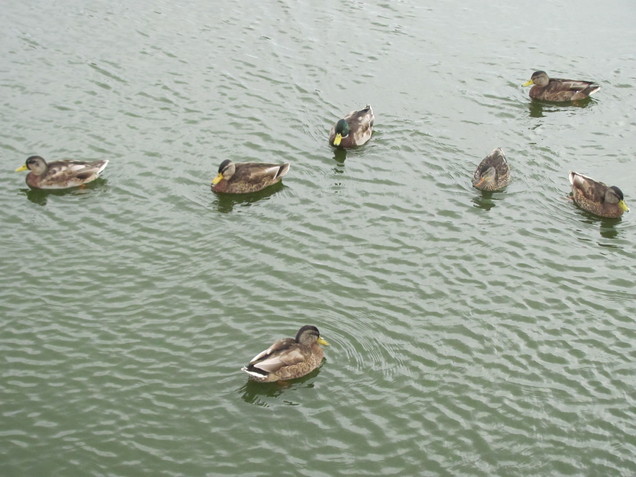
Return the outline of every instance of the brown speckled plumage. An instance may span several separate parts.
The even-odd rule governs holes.
[[[271,382],[299,378],[311,372],[321,364],[324,356],[323,350],[320,345],[329,344],[321,337],[317,327],[310,325],[305,325],[299,329],[295,338],[283,338],[278,340],[268,348],[254,357],[246,366],[240,369],[249,375],[250,379],[261,382]]]
[[[578,173],[574,172],[569,172],[569,180],[572,186],[572,197],[575,203],[581,208],[598,216],[610,218],[618,218],[625,212],[630,211],[624,200],[623,192],[616,186],[609,187],[605,184]]]
[[[535,71],[528,82],[524,83],[524,86],[534,85],[530,90],[529,95],[532,99],[544,101],[561,102],[567,102],[585,99],[599,90],[600,86],[595,83],[587,81],[551,78],[543,71]]]
[[[474,187],[484,191],[497,191],[502,189],[508,185],[510,181],[510,170],[503,151],[501,148],[496,148],[487,156],[483,159],[474,172],[472,183]]]
[[[364,109],[351,112],[337,122],[332,128],[329,135],[329,144],[334,147],[344,148],[345,149],[358,147],[369,141],[373,133],[373,126],[375,117],[371,106],[367,105]],[[333,142],[340,140],[339,145]]]
[[[66,160],[47,163],[41,156],[30,156],[23,166],[19,167],[16,171],[31,170],[26,177],[26,182],[28,186],[38,189],[63,189],[80,186],[88,183],[98,178],[108,164],[109,160],[103,160],[91,162]]]
[[[212,191],[219,193],[242,194],[256,192],[279,182],[288,171],[290,167],[289,163],[281,164],[249,163],[234,163],[229,160],[224,160],[219,167],[217,176],[212,180]]]

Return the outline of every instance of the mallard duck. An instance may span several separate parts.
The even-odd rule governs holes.
[[[63,189],[80,186],[88,183],[98,178],[108,164],[109,160],[103,160],[92,162],[76,161],[66,160],[47,163],[41,156],[29,156],[24,165],[16,169],[16,172],[30,170],[29,174],[26,177],[26,184],[32,188],[41,189]]]
[[[501,148],[496,148],[486,157],[480,163],[474,173],[472,184],[475,188],[485,191],[497,191],[502,189],[508,185],[510,181],[510,170],[503,151]]]
[[[271,382],[299,378],[311,372],[321,364],[324,354],[320,345],[328,345],[328,342],[321,337],[318,329],[311,325],[305,325],[298,330],[295,338],[283,338],[278,340],[265,350],[258,354],[241,370],[247,373],[251,379],[262,382]]]
[[[373,133],[374,115],[371,105],[367,105],[364,109],[357,111],[353,111],[337,122],[332,128],[329,135],[329,144],[334,147],[338,147],[347,149],[357,147],[362,145],[369,141]]]
[[[280,164],[252,163],[234,163],[229,160],[224,160],[219,166],[217,175],[212,181],[212,189],[216,192],[238,194],[256,192],[279,182],[288,171],[290,167],[290,163]]]
[[[629,212],[629,208],[625,202],[622,191],[616,186],[609,187],[605,184],[578,173],[574,172],[569,172],[569,180],[572,186],[572,197],[575,203],[581,208],[598,216],[612,218],[618,218],[625,212]]]
[[[560,102],[565,102],[579,100],[587,98],[600,89],[600,85],[587,81],[551,78],[543,71],[537,71],[532,74],[532,78],[521,86],[527,86],[534,85],[529,92],[529,96],[533,99],[545,101]]]

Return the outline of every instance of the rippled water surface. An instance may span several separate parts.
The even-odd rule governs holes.
[[[476,475],[636,475],[635,212],[616,220],[601,220],[580,210],[569,201],[569,169],[621,186],[628,204],[636,209],[636,9],[632,0],[583,4],[491,2],[373,2],[31,1],[8,0],[0,17],[1,164],[1,269],[0,474],[9,476],[130,475]],[[315,324],[330,343],[322,368],[295,382],[267,385],[248,382],[240,367],[277,338],[293,335],[302,324]],[[32,153],[51,159],[111,159],[102,179],[83,189],[52,193],[29,190],[17,168]],[[283,184],[243,198],[221,197],[210,192],[210,180],[222,160],[292,163]],[[523,84],[537,68],[556,76],[595,80],[602,86],[595,99],[580,105],[531,104]],[[369,103],[376,109],[376,132],[367,147],[345,153],[331,151],[325,137],[338,116]],[[478,162],[496,146],[503,147],[512,169],[512,184],[503,192],[482,195],[469,181]]]

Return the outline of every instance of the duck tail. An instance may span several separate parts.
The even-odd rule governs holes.
[[[286,175],[290,168],[290,163],[285,163],[280,166],[276,175],[276,179],[281,178]]]
[[[574,186],[581,188],[585,186],[587,180],[591,180],[592,179],[582,174],[573,171],[569,171],[569,180],[571,185]]]
[[[585,88],[582,92],[587,95],[590,96],[600,90],[600,86],[598,84],[592,83],[594,84],[590,84],[587,88]]]
[[[576,173],[572,171],[570,171],[568,176],[570,184],[573,185],[574,185],[574,180]]]
[[[264,371],[257,368],[250,364],[250,365],[242,367],[241,370],[257,380],[263,380],[267,377],[268,373],[264,372]]]
[[[101,174],[107,166],[109,162],[109,160],[103,160],[97,171],[97,175]]]

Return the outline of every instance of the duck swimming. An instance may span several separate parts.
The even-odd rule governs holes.
[[[624,212],[629,212],[629,209],[624,200],[623,192],[618,187],[614,186],[609,187],[605,184],[583,175],[575,172],[569,172],[569,178],[572,188],[572,196],[573,200],[579,207],[600,217],[615,218],[621,217]]]
[[[561,102],[567,102],[585,99],[599,90],[600,86],[595,83],[587,81],[553,78],[549,78],[546,72],[542,71],[537,71],[532,74],[532,78],[521,86],[527,86],[534,85],[530,90],[529,95],[532,99],[544,101]]]
[[[261,382],[272,382],[299,378],[311,372],[320,365],[324,357],[323,350],[320,345],[328,345],[327,341],[322,338],[317,327],[310,325],[305,325],[298,330],[295,338],[283,338],[276,341],[268,348],[255,356],[246,366],[240,369],[249,375],[250,379]]]
[[[374,114],[371,106],[367,105],[364,109],[357,111],[352,111],[343,118],[337,121],[330,131],[329,138],[329,144],[332,146],[347,149],[361,146],[368,142],[373,134]]]
[[[103,160],[91,162],[66,160],[52,162],[48,163],[40,156],[30,156],[26,161],[24,165],[16,169],[16,172],[30,170],[29,174],[26,177],[26,182],[29,187],[37,189],[63,189],[81,186],[97,179],[104,170],[108,164],[109,160]]]
[[[212,190],[219,193],[239,194],[256,192],[281,181],[290,169],[290,163],[280,164],[254,163],[234,163],[229,160],[224,160],[220,165],[218,169],[218,173],[212,181]]]
[[[502,189],[508,185],[510,181],[510,170],[503,151],[501,148],[496,148],[487,156],[480,163],[475,170],[472,182],[473,187],[485,191],[497,191]]]

